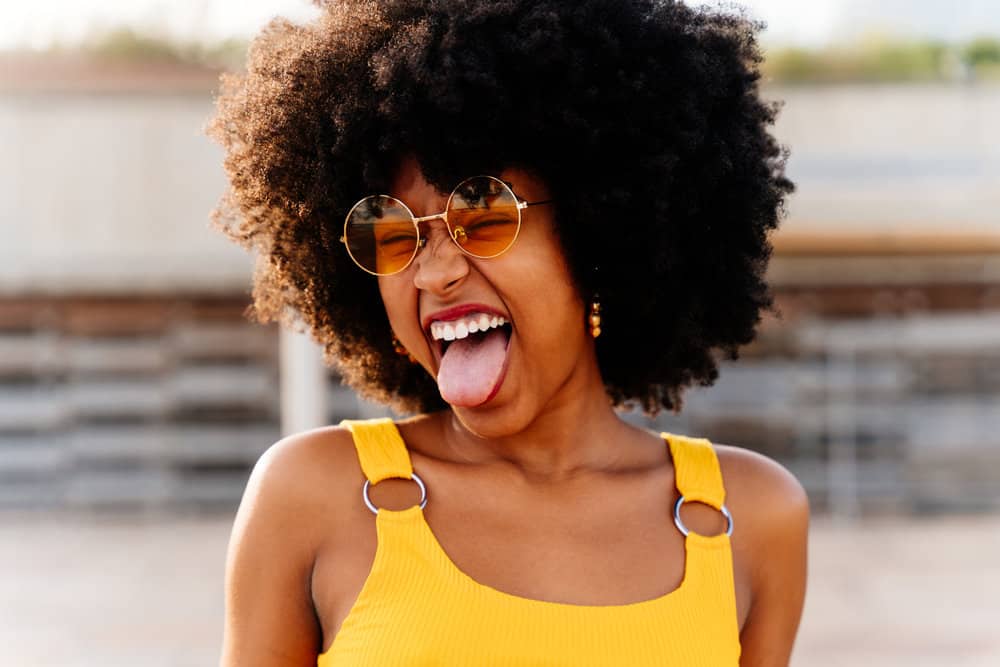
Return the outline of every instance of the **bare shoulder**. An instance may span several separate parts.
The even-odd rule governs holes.
[[[714,444],[719,461],[726,493],[726,503],[734,519],[733,547],[738,558],[752,564],[751,570],[756,577],[772,579],[781,576],[781,568],[790,564],[782,563],[782,559],[798,557],[805,551],[810,515],[809,499],[803,486],[788,469],[770,457],[748,449],[724,444]]]
[[[361,475],[351,433],[345,428],[331,426],[301,432],[284,437],[269,447],[261,456],[254,467],[248,486],[259,485],[259,491],[276,496],[275,500],[283,499],[291,503],[322,502],[322,498],[329,498],[331,492],[354,481]]]
[[[360,475],[350,434],[339,428],[321,428],[284,437],[266,450],[253,468],[233,526],[226,562],[226,605],[223,665],[314,664],[322,636],[309,590],[315,558],[324,541],[337,532],[337,521],[345,521],[349,481]]]
[[[802,485],[787,468],[765,455],[740,447],[715,444],[726,491],[726,503],[734,518],[733,549],[734,562],[742,574],[742,581],[748,594],[747,617],[741,632],[742,656],[740,665],[776,665],[788,663],[803,608],[807,574],[808,533],[810,513],[808,496]]]
[[[335,510],[346,498],[348,488],[353,489],[361,474],[350,433],[345,429],[338,427],[323,427],[286,436],[269,447],[260,457],[252,470],[240,508],[240,513],[272,513],[298,519],[293,525],[286,526],[286,530],[298,532],[301,537],[308,537],[314,526],[310,518],[323,516],[326,521],[344,512]],[[315,526],[317,533],[322,532],[325,521]]]
[[[304,473],[315,464],[323,462],[327,463],[339,460],[355,459],[352,434],[346,428],[338,426],[326,426],[285,436],[269,447],[260,457],[256,467],[263,467],[280,472],[297,472]]]
[[[796,477],[784,466],[766,455],[741,447],[714,443],[726,490],[727,504],[732,512],[738,509],[745,519],[760,528],[794,518],[807,519],[809,512],[809,501],[805,489]]]

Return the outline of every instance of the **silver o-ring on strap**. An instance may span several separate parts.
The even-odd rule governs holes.
[[[686,498],[682,494],[675,504],[674,513],[674,520],[675,524],[682,534],[687,538],[689,531],[683,522],[680,516],[680,509]],[[720,508],[720,510],[727,520],[728,524],[725,534],[728,536],[732,535],[734,525],[732,517],[724,503]]]
[[[370,480],[365,480],[363,487],[363,498],[366,505],[373,513],[377,515],[379,510],[372,502],[369,495]],[[411,479],[417,483],[421,491],[421,499],[419,505],[421,509],[425,507],[427,500],[427,495],[426,488],[423,482],[417,474],[413,472],[410,479]],[[399,478],[403,480],[408,478]]]

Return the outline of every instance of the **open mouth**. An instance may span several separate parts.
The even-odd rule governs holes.
[[[481,342],[496,331],[504,333],[508,341],[512,332],[512,325],[503,317],[478,312],[470,317],[464,317],[453,321],[441,322],[436,321],[431,323],[430,328],[431,337],[438,344],[441,357],[443,357],[450,345],[456,341],[471,338],[470,342],[475,344]]]
[[[451,405],[463,407],[475,407],[488,401],[496,395],[505,377],[508,364],[508,352],[514,329],[507,319],[494,313],[480,312],[471,312],[454,319],[432,321],[429,326],[431,337],[439,345],[440,361],[437,379],[442,398]]]

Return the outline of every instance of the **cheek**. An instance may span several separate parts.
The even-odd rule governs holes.
[[[546,296],[546,301],[558,303],[558,310],[565,316],[570,316],[570,311],[574,311],[580,308],[581,297],[577,291],[566,259],[561,249],[554,238],[550,238],[543,247],[545,251],[541,253],[537,264],[539,271],[535,279],[539,292]]]
[[[584,331],[585,305],[574,284],[570,272],[562,254],[557,247],[545,245],[532,255],[531,262],[523,262],[519,268],[517,293],[529,296],[520,304],[523,309],[521,315],[527,319],[525,323],[533,332],[533,340],[543,345],[546,352],[551,352],[552,345],[564,348],[570,347],[574,335]]]
[[[558,309],[566,326],[570,332],[577,331],[581,332],[585,330],[583,323],[589,307],[591,295],[587,294],[581,294],[575,282],[570,267],[561,247],[554,234],[550,234],[550,242],[547,246],[548,250],[547,264],[550,269],[544,290],[551,294],[551,299],[558,301]]]
[[[399,275],[378,277],[378,286],[388,319],[393,329],[401,339],[408,338],[408,328],[419,329],[417,323],[415,290],[406,288],[407,283],[400,279]]]

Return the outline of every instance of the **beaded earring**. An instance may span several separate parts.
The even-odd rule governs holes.
[[[398,355],[403,356],[407,356],[411,363],[418,363],[417,361],[402,344],[398,339],[394,333],[392,336],[392,342],[394,350]]]
[[[593,338],[597,338],[601,333],[600,301],[596,292],[591,304],[589,319],[589,324],[590,332]]]

